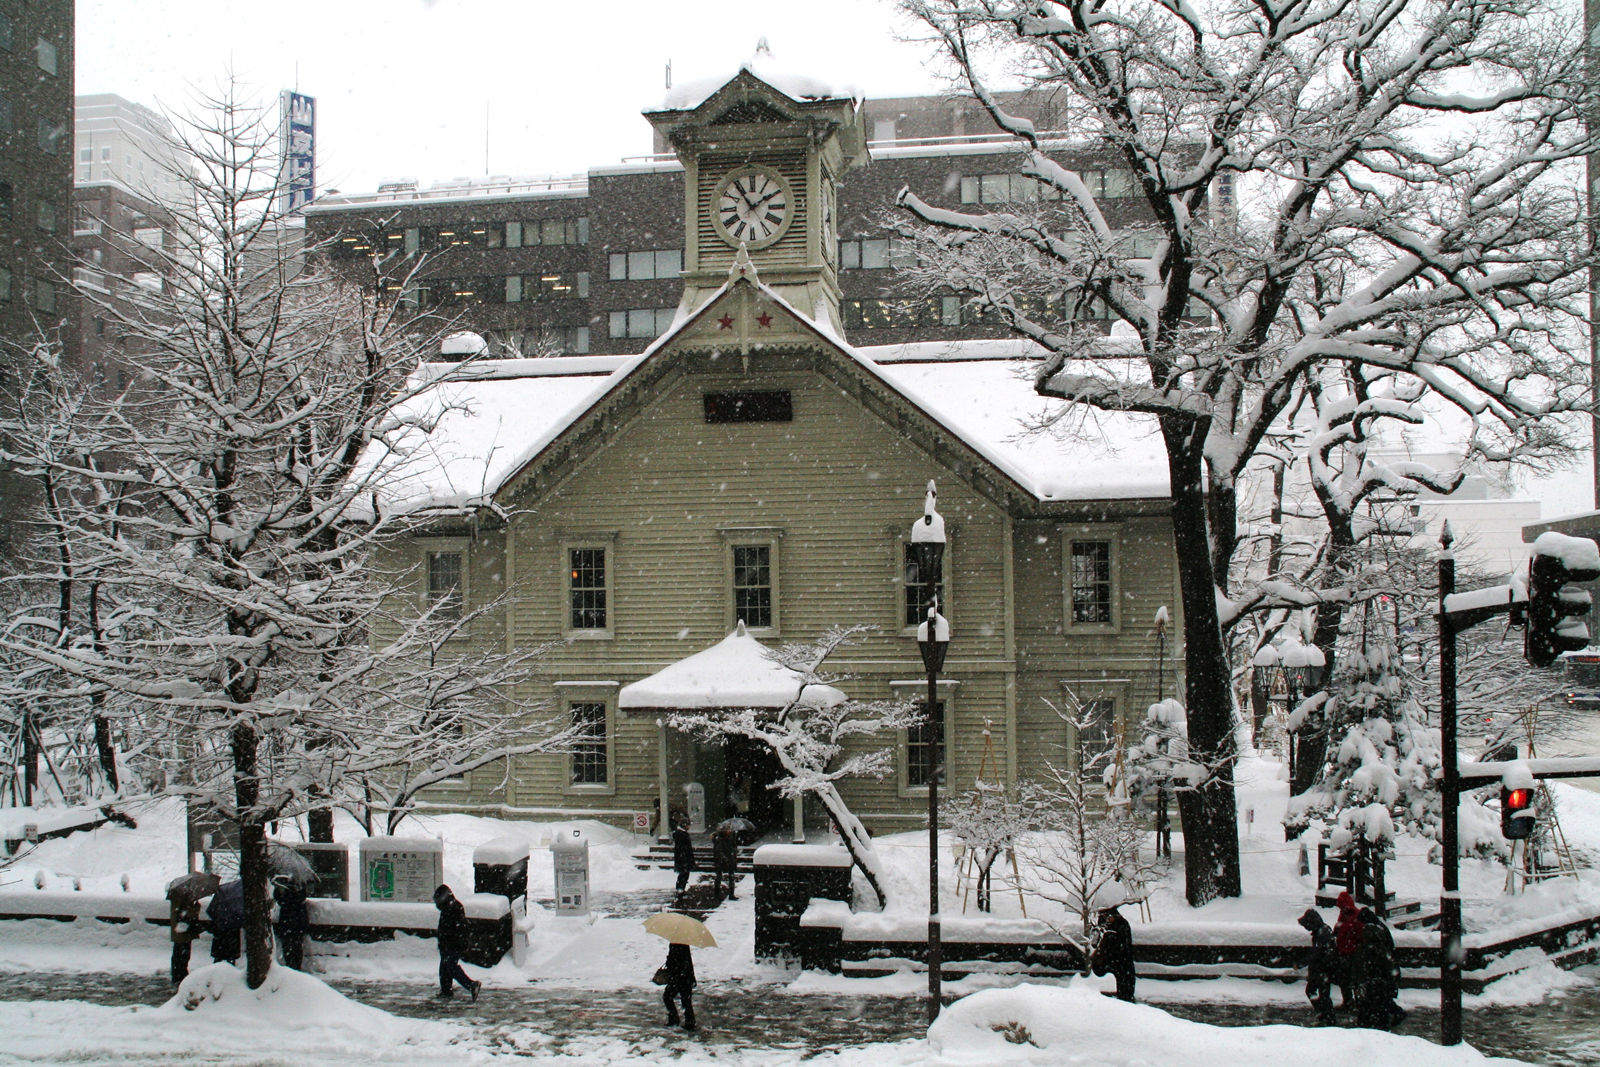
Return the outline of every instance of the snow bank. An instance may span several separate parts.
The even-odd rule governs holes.
[[[1326,1028],[1317,1031],[1313,1042],[1304,1028],[1291,1026],[1217,1027],[1178,1019],[1155,1007],[1124,1003],[1083,987],[1053,988],[1029,984],[1006,990],[989,990],[973,994],[948,1008],[928,1030],[931,1048],[949,1064],[1041,1063],[1056,1064],[1069,1061],[1077,1067],[1252,1067],[1349,1067],[1352,1063],[1404,1064],[1415,1067],[1515,1062],[1488,1058],[1468,1046],[1440,1047],[1418,1037],[1397,1036],[1373,1030]]]
[[[447,1064],[480,1061],[484,1056],[468,1030],[452,1024],[401,1018],[349,999],[308,974],[275,966],[260,989],[248,989],[243,971],[225,963],[194,970],[169,1002],[157,1008],[114,1008],[75,1002],[0,1002],[0,1027],[7,1035],[6,1052],[21,1059],[54,1062],[173,1062],[202,1056],[208,1063],[232,1055],[259,1056],[268,1049],[274,1062],[305,1064],[342,1063],[396,1063]]]

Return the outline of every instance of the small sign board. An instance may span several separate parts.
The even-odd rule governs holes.
[[[443,883],[443,844],[434,838],[373,837],[360,841],[361,900],[418,903],[431,903],[435,889]]]
[[[294,850],[303,858],[317,875],[317,883],[307,894],[312,897],[345,900],[349,900],[349,876],[350,860],[348,847],[344,844],[313,842],[276,842]]]
[[[642,833],[646,834],[650,831],[651,825],[651,815],[648,811],[633,812],[633,829],[635,833]]]

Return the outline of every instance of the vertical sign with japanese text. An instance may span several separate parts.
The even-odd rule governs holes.
[[[279,209],[282,214],[292,214],[300,211],[315,199],[315,101],[313,97],[286,90],[280,93],[280,119],[281,171],[279,201]]]

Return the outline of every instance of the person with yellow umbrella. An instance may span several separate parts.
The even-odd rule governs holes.
[[[663,997],[669,1026],[679,1026],[679,1004],[682,1010],[682,1028],[687,1031],[697,1030],[691,993],[696,983],[691,947],[716,947],[716,941],[704,924],[690,916],[674,912],[661,912],[651,916],[644,923],[645,930],[670,942],[666,963],[656,971],[653,982],[664,987]]]

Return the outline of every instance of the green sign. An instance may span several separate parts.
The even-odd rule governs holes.
[[[369,900],[393,900],[395,893],[395,868],[393,860],[379,860],[372,863],[369,869]]]

